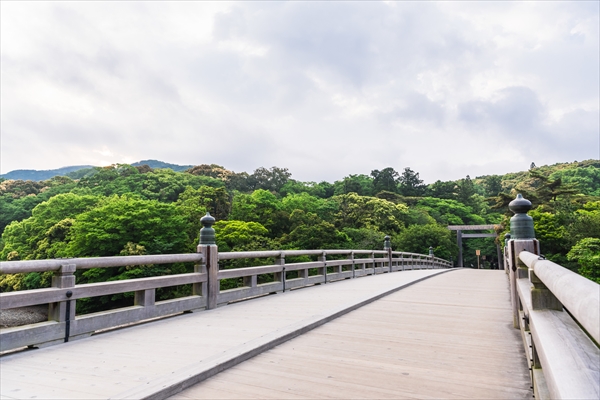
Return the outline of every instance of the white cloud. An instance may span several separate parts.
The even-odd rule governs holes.
[[[371,169],[412,167],[427,181],[526,169],[534,157],[537,165],[598,157],[599,79],[598,4],[593,2],[401,2],[385,3],[363,2],[50,2],[36,3],[2,2],[2,100],[1,172],[22,168],[44,169],[95,162],[126,162],[151,158],[182,164],[217,163],[238,171],[273,166],[288,167],[296,179],[333,181],[351,173],[369,173]],[[110,151],[112,155],[100,157],[94,150]]]

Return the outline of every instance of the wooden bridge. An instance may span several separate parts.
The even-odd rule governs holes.
[[[197,254],[18,261],[0,263],[0,273],[56,271],[52,288],[0,294],[1,310],[37,304],[49,304],[49,322],[0,330],[0,399],[110,399],[285,398],[533,398],[600,398],[600,286],[538,256],[540,244],[517,226],[505,248],[505,271],[450,268],[449,262],[427,255],[393,252],[387,242],[383,251],[349,250],[309,250],[219,253],[214,241],[211,218],[205,218]],[[77,285],[74,274],[77,269],[193,262],[194,273]],[[134,291],[134,306],[92,314],[76,315],[74,304],[78,299]],[[156,288],[192,284],[192,296],[155,302]],[[218,265],[226,260],[270,258],[273,265],[220,270]],[[243,281],[240,287],[221,291],[220,281],[233,278]],[[259,284],[267,273],[271,281]],[[301,256],[306,258],[300,262],[288,261]]]

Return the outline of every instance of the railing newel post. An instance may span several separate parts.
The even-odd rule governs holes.
[[[218,296],[220,289],[220,282],[218,278],[218,248],[215,239],[215,230],[211,227],[215,222],[215,218],[208,213],[199,220],[203,226],[200,231],[200,239],[199,241],[198,250],[202,253],[207,273],[207,290],[206,309],[213,309],[217,307],[218,300]]]
[[[324,250],[318,257],[318,261],[323,262],[324,264],[322,268],[324,279],[324,283],[327,283],[327,265],[326,258],[327,254]]]
[[[275,272],[274,275],[274,281],[278,281],[282,283],[282,291],[285,292],[285,279],[286,281],[285,272],[285,255],[282,250],[276,258],[274,259],[275,265],[279,265],[283,267],[281,272]]]
[[[384,250],[387,251],[388,259],[389,273],[393,272],[392,271],[392,253],[391,240],[390,236],[386,235],[384,239]]]
[[[75,301],[70,299],[73,293],[71,290],[67,291],[65,300],[53,303],[49,303],[48,316],[49,321],[65,322],[65,331],[64,342],[69,342],[71,324],[75,319],[76,312]],[[65,263],[61,265],[52,278],[52,286],[59,289],[74,288],[75,286],[75,277],[76,265],[74,264]]]

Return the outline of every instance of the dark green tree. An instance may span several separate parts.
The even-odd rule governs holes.
[[[392,192],[396,193],[398,189],[397,187],[398,185],[399,174],[392,167],[388,167],[380,171],[378,170],[371,170],[371,176],[373,179],[373,189],[374,193],[378,193],[384,191]]]
[[[406,167],[401,175],[398,180],[399,186],[399,191],[401,195],[408,196],[424,196],[426,189],[426,185],[424,185],[422,180],[419,177],[419,173],[414,172],[413,170],[408,167]]]

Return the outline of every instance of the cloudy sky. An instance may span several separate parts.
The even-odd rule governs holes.
[[[344,176],[392,166],[399,171],[410,166],[428,183],[471,176],[526,170],[532,161],[539,165],[599,158],[600,146],[599,109],[599,3],[595,1],[538,2],[116,2],[1,2],[1,174],[17,169],[50,169],[80,164],[103,165],[152,159],[181,164],[215,163],[239,172],[274,166],[287,167],[296,179],[305,181],[336,180]]]

